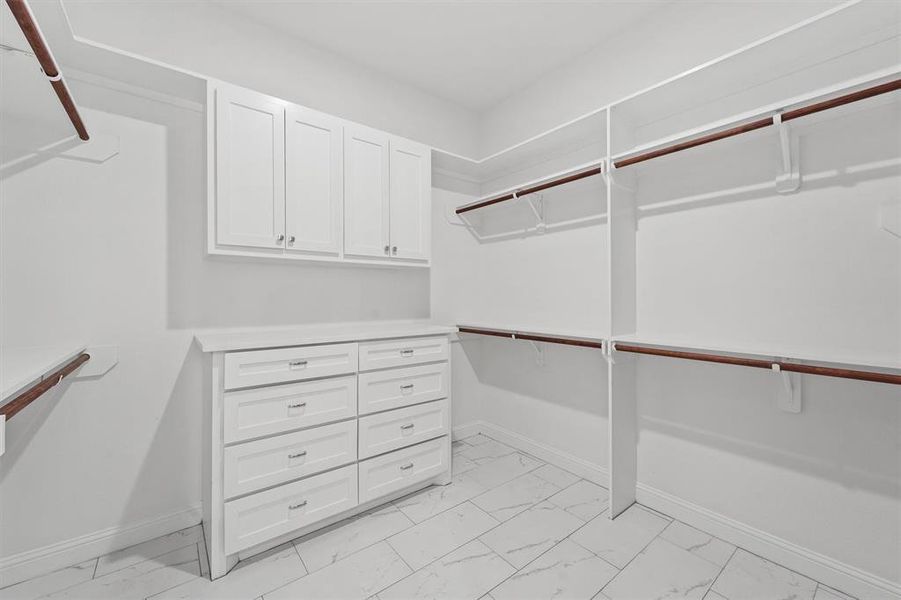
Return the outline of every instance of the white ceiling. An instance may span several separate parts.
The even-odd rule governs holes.
[[[392,1],[380,0],[335,1],[247,0],[216,0],[216,4],[252,20],[285,33],[476,111],[484,111],[544,74],[586,52],[662,5],[664,0],[609,1],[571,0],[461,0],[456,2],[421,0]]]

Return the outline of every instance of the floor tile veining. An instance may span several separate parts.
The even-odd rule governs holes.
[[[635,504],[612,522],[605,515],[608,490],[479,433],[453,444],[455,475],[448,487],[433,486],[240,562],[226,577],[210,582],[200,526],[192,527],[0,590],[1,600],[35,600],[39,598],[95,599],[321,600],[428,600],[647,600],[683,598],[701,600],[854,600],[849,596],[664,515]]]

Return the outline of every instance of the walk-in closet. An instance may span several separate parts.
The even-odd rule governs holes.
[[[500,1],[3,0],[0,23],[0,599],[419,600],[901,600],[901,4],[895,0]]]

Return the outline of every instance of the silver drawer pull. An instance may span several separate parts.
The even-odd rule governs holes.
[[[411,349],[401,349],[400,352],[401,356],[412,356],[415,350]]]
[[[296,367],[304,367],[308,364],[308,360],[300,360],[298,361],[293,361],[289,362],[289,366],[293,368]]]
[[[400,466],[400,470],[408,470],[412,468],[414,466],[413,463],[408,463],[408,464]]]
[[[305,402],[301,402],[299,403],[293,404],[289,404],[288,407],[290,409],[296,409],[305,407],[307,403]]]
[[[308,451],[302,451],[300,452],[288,455],[289,460],[290,459],[294,459],[306,456],[307,452]]]
[[[291,505],[288,506],[289,510],[296,510],[301,508],[307,505],[307,501],[305,500],[297,504]]]
[[[402,390],[409,390],[414,388],[414,384],[403,384],[405,385],[401,385],[400,388]]]
[[[414,426],[414,424],[410,423],[411,424],[406,424],[401,426],[400,428],[401,430],[412,429]]]

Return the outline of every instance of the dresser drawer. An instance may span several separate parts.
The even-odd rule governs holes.
[[[231,389],[294,381],[352,373],[357,370],[357,343],[297,347],[229,353],[224,356],[224,388]]]
[[[363,371],[419,364],[447,360],[449,355],[449,348],[447,336],[411,338],[359,343],[359,370]]]
[[[448,399],[436,401],[363,417],[359,421],[359,458],[366,458],[422,442],[449,433],[449,422]]]
[[[351,465],[342,468],[225,503],[224,536],[226,554],[231,554],[306,526],[349,509],[357,505],[357,465]]]
[[[232,497],[300,478],[353,462],[357,460],[357,422],[352,420],[227,447],[224,452],[224,485],[226,498]]]
[[[224,396],[224,440],[229,443],[321,424],[355,416],[357,412],[357,386],[356,375],[343,377],[254,389],[226,392]]]
[[[450,445],[447,437],[443,437],[359,462],[359,501],[363,503],[392,493],[441,474],[449,468]]]
[[[414,404],[443,398],[448,395],[449,383],[449,373],[448,362],[358,374],[358,388],[359,414],[365,414],[408,406]]]

